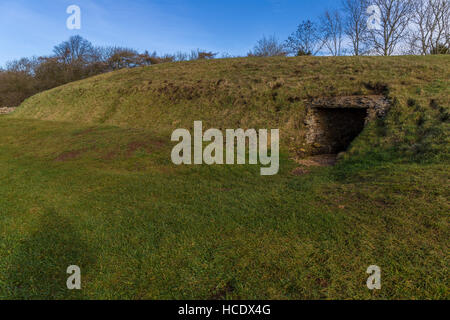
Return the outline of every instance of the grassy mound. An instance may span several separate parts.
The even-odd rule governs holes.
[[[12,115],[0,116],[0,292],[0,298],[83,299],[305,299],[414,299],[425,298],[448,299],[449,179],[449,134],[450,61],[447,56],[430,57],[302,58],[238,59],[168,64],[107,74],[57,88],[30,98]],[[393,107],[385,119],[371,123],[354,143],[344,159],[334,167],[310,168],[307,175],[291,174],[299,166],[290,159],[303,142],[305,107],[311,97],[379,93],[389,95]],[[204,120],[206,126],[221,128],[279,128],[283,141],[279,175],[261,178],[258,166],[174,166],[170,160],[170,132],[177,127],[191,128],[194,120]],[[78,264],[82,271],[82,291],[70,291],[66,289],[67,266]],[[374,264],[382,269],[382,290],[370,291],[366,288],[367,267]]]
[[[284,146],[293,151],[303,145],[305,133],[304,129],[305,107],[311,98],[326,96],[346,96],[379,93],[388,95],[394,102],[392,113],[385,123],[380,123],[375,135],[384,137],[380,144],[398,147],[398,143],[415,148],[420,152],[443,149],[432,145],[440,142],[433,137],[443,132],[428,132],[427,126],[443,129],[437,122],[448,119],[450,99],[450,59],[445,56],[401,57],[279,58],[230,59],[166,64],[130,70],[124,70],[99,76],[53,89],[30,98],[16,111],[14,117],[113,125],[124,127],[143,128],[166,135],[178,128],[192,128],[194,120],[202,120],[205,127],[223,128],[279,128]],[[434,133],[432,138],[424,137]]]

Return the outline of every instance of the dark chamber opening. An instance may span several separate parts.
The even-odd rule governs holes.
[[[367,109],[363,108],[315,108],[315,121],[319,128],[320,128],[315,140],[320,146],[319,148],[321,153],[325,153],[336,154],[347,150],[349,146],[352,142],[364,129],[367,116]]]

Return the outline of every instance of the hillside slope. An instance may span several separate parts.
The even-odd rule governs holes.
[[[394,104],[390,117],[374,135],[385,137],[377,143],[394,143],[389,138],[395,138],[395,143],[404,138],[406,144],[411,144],[407,136],[417,142],[425,141],[417,127],[417,120],[424,118],[421,127],[441,128],[441,132],[435,133],[441,138],[432,137],[421,149],[428,149],[434,143],[440,143],[439,148],[443,148],[441,121],[435,119],[448,117],[450,101],[450,58],[446,56],[431,56],[427,57],[359,57],[319,58],[310,57],[288,58],[251,58],[188,62],[165,64],[110,73],[62,86],[29,98],[12,117],[114,125],[125,127],[142,128],[167,135],[177,128],[192,128],[194,120],[203,120],[206,127],[223,128],[280,128],[283,144],[294,150],[304,143],[304,129],[305,108],[311,98],[327,96],[347,96],[380,93],[388,95]],[[410,132],[405,131],[406,126]]]

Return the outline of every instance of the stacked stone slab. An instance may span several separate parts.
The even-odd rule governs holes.
[[[0,108],[0,114],[7,114],[12,113],[15,109],[16,108],[6,107],[2,107],[4,108]]]

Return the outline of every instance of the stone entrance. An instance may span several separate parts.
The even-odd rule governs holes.
[[[307,143],[313,146],[316,154],[336,154],[340,152],[346,151],[351,142],[361,133],[364,128],[367,115],[367,109],[335,108],[336,109],[316,108],[310,112],[309,127],[307,138]]]
[[[306,142],[310,147],[311,155],[328,154],[336,154],[347,150],[354,139],[361,133],[368,122],[378,117],[384,117],[388,111],[389,103],[388,99],[383,96],[353,96],[349,97],[318,98],[312,101],[308,109],[308,113],[305,122],[307,127]]]

